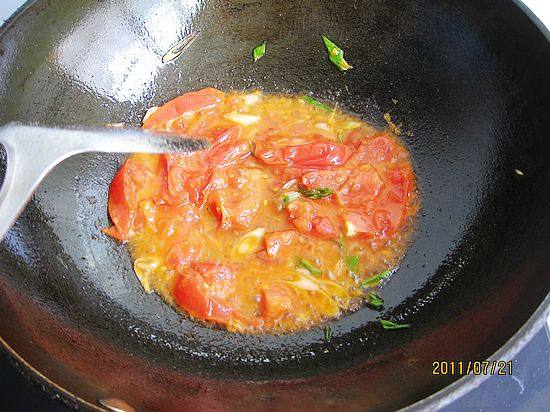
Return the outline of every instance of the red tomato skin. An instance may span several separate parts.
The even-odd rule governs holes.
[[[412,168],[408,165],[402,165],[391,168],[387,173],[387,179],[391,186],[388,189],[380,204],[380,208],[384,209],[387,214],[387,220],[390,224],[389,231],[393,233],[404,225],[407,207],[410,203],[414,188],[414,180]]]
[[[377,199],[383,188],[383,182],[374,168],[369,165],[365,165],[353,170],[344,184],[337,190],[336,195],[340,204],[351,208],[360,208],[367,213],[371,212]]]
[[[290,203],[287,207],[288,212],[289,220],[296,228],[300,232],[306,234],[310,233],[313,227],[312,222],[313,218],[316,217],[317,211],[313,205],[308,201],[299,199]]]
[[[400,149],[391,137],[384,133],[380,133],[368,138],[368,140],[364,141],[359,145],[355,158],[360,164],[374,164],[393,160],[400,150]]]
[[[338,190],[343,183],[347,180],[351,172],[350,170],[344,169],[339,169],[335,170],[323,170],[308,172],[301,177],[302,184],[306,189],[327,188],[334,190]]]
[[[345,213],[345,220],[353,225],[353,227],[356,232],[356,236],[362,238],[371,238],[377,236],[378,233],[374,224],[372,215],[364,214],[358,211],[349,211]]]
[[[314,230],[318,236],[329,239],[336,238],[338,234],[332,222],[326,217],[315,217],[312,221],[312,225]]]
[[[176,282],[173,293],[174,298],[177,304],[188,312],[191,316],[203,320],[207,320],[226,324],[234,310],[233,308],[220,302],[216,299],[208,294],[208,292],[201,284],[201,276],[188,278],[184,276],[180,276]]]
[[[287,139],[282,138],[261,140],[257,141],[255,145],[254,154],[259,160],[268,165],[273,166],[288,166],[296,168],[309,169],[323,169],[337,167],[346,163],[353,156],[353,148],[350,146],[329,141],[320,141],[321,137],[315,135],[307,139],[314,139],[313,142],[305,143],[294,145],[285,145]]]
[[[122,241],[128,240],[131,236],[133,232],[137,213],[137,207],[136,192],[137,188],[145,183],[147,170],[143,166],[129,158],[118,171],[113,179],[109,188],[108,199],[108,211],[114,227],[106,230],[108,234]]]
[[[177,117],[186,112],[197,111],[214,107],[223,102],[226,94],[213,88],[206,88],[201,90],[187,93],[172,100],[161,106],[144,121],[143,126],[146,130],[152,128],[169,120]]]
[[[295,231],[290,229],[291,230],[278,231],[272,232],[265,235],[264,240],[266,250],[265,251],[269,257],[275,257],[278,253],[282,247],[290,245],[295,237],[296,233]]]
[[[295,294],[289,289],[279,285],[275,285],[261,291],[261,301],[260,305],[261,311],[261,315],[267,322],[271,322],[284,316],[292,311],[295,302]]]
[[[224,299],[233,287],[234,275],[231,268],[218,262],[193,262],[176,280],[172,293],[175,301],[180,307],[188,312],[191,316],[201,320],[225,324],[229,323],[233,318],[249,326],[259,327],[263,324],[263,320],[258,318],[243,315]]]
[[[287,207],[289,220],[291,224],[293,224],[300,233],[313,235],[324,238],[334,238],[338,236],[338,232],[334,223],[326,216],[320,216],[318,210],[311,200],[298,199],[290,203]]]
[[[210,174],[203,152],[194,152],[196,153],[177,155],[162,155],[159,165],[159,173],[164,178],[163,193],[163,197],[166,202],[173,206],[180,206],[188,204],[198,204],[202,198],[202,194],[208,181]]]
[[[261,200],[260,195],[256,188],[255,180],[251,179],[247,173],[247,169],[237,166],[229,168],[217,170],[207,188],[208,194],[208,203],[213,213],[218,219],[220,223],[220,230],[227,230],[232,229],[243,230],[249,228],[252,224],[254,217],[259,209]]]

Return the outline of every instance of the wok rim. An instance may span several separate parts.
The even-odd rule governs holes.
[[[550,322],[550,292],[544,300],[516,333],[502,346],[486,360],[490,362],[495,361],[509,361],[523,349],[543,327],[547,321]],[[401,411],[432,410],[439,410],[465,395],[479,386],[488,379],[490,375],[476,375],[465,375],[431,395],[401,409]],[[33,382],[44,386],[49,389],[44,391],[51,396],[51,391],[59,394],[62,402],[75,401],[80,405],[95,411],[108,411],[95,404],[82,398],[61,386],[36,369],[20,355],[0,335],[0,344],[11,362],[25,377],[27,375],[22,371],[23,367]]]
[[[67,405],[75,401],[79,406],[95,411],[108,411],[108,410],[79,396],[53,381],[24,359],[4,338],[0,335],[0,348],[14,367],[26,378],[34,383],[42,386],[41,390],[47,394],[50,398],[54,399],[53,393],[59,396],[60,400]],[[490,361],[509,361],[529,344],[533,338],[546,324],[550,325],[550,291],[537,308],[519,329],[496,351],[485,360]],[[470,375],[465,375],[427,397],[415,402],[400,409],[401,411],[438,410],[454,402],[478,387],[488,379],[490,375]],[[550,44],[550,30],[531,9],[521,0],[511,0],[515,5],[530,19]],[[0,26],[0,38],[8,30],[10,26],[38,0],[27,0],[7,19]]]

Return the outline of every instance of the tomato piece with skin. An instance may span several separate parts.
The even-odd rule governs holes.
[[[339,203],[345,206],[353,208],[360,208],[366,212],[371,212],[375,205],[378,197],[383,190],[384,184],[377,172],[371,165],[364,165],[359,168],[353,170],[344,184],[337,190],[336,195]]]
[[[203,320],[207,320],[224,324],[228,322],[235,309],[222,300],[211,295],[207,288],[203,284],[204,282],[202,277],[196,273],[192,273],[178,278],[175,284],[173,295],[176,303],[193,317]]]
[[[353,148],[349,146],[329,141],[322,141],[322,136],[314,135],[307,138],[307,143],[292,145],[285,145],[282,139],[276,140],[270,139],[257,141],[255,147],[254,154],[259,160],[268,165],[273,166],[288,166],[299,168],[322,169],[341,166],[347,162],[353,155]]]
[[[305,174],[301,177],[302,185],[307,189],[311,189],[326,188],[336,190],[347,180],[351,172],[350,170],[344,169],[339,169],[335,170],[321,170],[309,172]]]
[[[306,234],[310,233],[313,227],[312,222],[313,218],[316,217],[317,211],[315,207],[309,201],[298,199],[288,204],[287,208],[289,217],[289,221],[296,227],[299,232]]]
[[[405,164],[400,166],[394,167],[388,171],[387,179],[389,186],[385,196],[380,203],[380,207],[386,212],[386,220],[390,225],[390,229],[394,231],[403,226],[405,222],[406,210],[413,188],[413,173],[412,169],[409,165]]]
[[[189,312],[191,316],[204,320],[208,320],[223,323],[227,322],[235,309],[224,300],[233,287],[232,283],[234,276],[230,268],[217,262],[194,262],[186,270],[182,272],[175,284],[174,291],[174,296],[176,303]]]
[[[182,272],[191,262],[199,259],[201,255],[201,246],[190,241],[184,240],[177,243],[171,247],[167,255],[167,260],[168,264],[178,272]]]
[[[209,185],[208,192],[208,201],[215,215],[220,221],[220,230],[226,230],[233,229],[242,230],[250,227],[255,216],[260,206],[261,201],[260,194],[257,189],[258,185],[257,179],[248,168],[233,167],[216,171]]]
[[[194,204],[198,203],[209,179],[209,172],[208,167],[204,160],[204,155],[201,151],[189,154],[171,155],[163,155],[160,162],[161,174],[165,176],[165,184],[163,196],[165,201],[171,205],[178,206],[185,205],[190,203]]]
[[[118,171],[113,179],[109,188],[108,199],[108,209],[110,217],[113,223],[113,227],[105,230],[106,233],[119,240],[126,241],[132,236],[138,215],[138,201],[137,192],[147,185],[147,176],[149,172],[146,167],[137,162],[132,159],[128,159]]]
[[[235,320],[247,326],[258,327],[264,322],[260,319],[244,315],[227,301],[227,295],[234,289],[233,282],[234,278],[233,269],[218,262],[193,262],[177,279],[174,285],[173,294],[175,302],[192,316],[201,320],[227,324]]]
[[[161,106],[155,111],[144,121],[143,126],[145,129],[149,129],[165,125],[167,121],[182,115],[184,113],[203,110],[214,107],[222,103],[225,97],[224,93],[213,88],[206,88],[202,90],[186,93],[172,100]]]
[[[262,290],[261,295],[261,316],[270,321],[280,319],[291,312],[295,305],[296,295],[292,290],[281,285],[273,285],[268,288]]]
[[[250,145],[244,141],[236,141],[233,139],[227,140],[212,146],[208,152],[207,156],[212,166],[218,168],[225,168],[234,165],[247,158],[251,154]]]
[[[311,201],[303,199],[298,199],[288,204],[287,208],[289,221],[293,224],[300,233],[307,234],[311,234],[325,238],[334,238],[338,236],[338,232],[333,223],[328,217],[319,215],[319,211],[315,205]]]
[[[364,237],[383,237],[392,235],[405,224],[406,208],[413,189],[413,181],[412,168],[408,165],[395,166],[387,172],[387,179],[385,185],[384,190],[373,203],[373,211],[367,211],[366,209],[356,210],[352,210],[345,213],[345,219],[347,225],[351,224],[352,231],[356,232],[357,236]]]
[[[321,237],[331,239],[337,237],[338,233],[331,220],[326,217],[322,217],[318,216],[312,220],[312,224],[314,232]]]
[[[377,235],[378,233],[377,229],[374,224],[372,215],[364,214],[358,211],[347,211],[344,216],[346,222],[346,226],[348,231],[347,235],[350,237],[356,237],[371,238]]]
[[[277,231],[266,234],[264,238],[265,246],[267,255],[271,257],[275,257],[284,246],[290,246],[293,240],[297,234],[294,230],[284,230],[282,231]]]
[[[380,133],[370,137],[365,141],[361,142],[357,150],[354,160],[358,161],[361,164],[374,164],[394,160],[402,149],[399,147],[391,137],[384,133]]]
[[[352,145],[355,147],[357,147],[368,138],[369,134],[369,133],[365,128],[360,126],[350,131],[345,138],[344,141],[345,144]]]

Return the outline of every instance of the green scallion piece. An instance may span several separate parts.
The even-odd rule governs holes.
[[[327,325],[324,330],[324,338],[326,342],[330,342],[332,338],[332,331],[330,326],[328,325]]]
[[[390,321],[382,319],[379,321],[382,327],[387,330],[392,330],[405,329],[411,327],[411,324],[400,324]]]
[[[365,287],[375,284],[377,284],[382,280],[388,277],[389,275],[392,271],[392,269],[389,269],[379,274],[365,280],[362,284]]]
[[[351,256],[347,256],[346,259],[346,263],[349,270],[354,273],[358,273],[359,269],[359,256],[353,255]]]
[[[306,259],[300,258],[298,262],[298,267],[304,268],[305,269],[309,271],[312,275],[319,276],[322,274],[322,270]]]
[[[326,197],[327,197],[333,194],[333,190],[329,188],[324,188],[310,189],[300,188],[299,190],[302,195],[309,198],[314,199],[320,199]]]
[[[369,292],[368,297],[368,304],[375,309],[379,309],[384,305],[384,301],[379,295],[374,292]]]
[[[301,196],[299,192],[287,192],[289,193],[285,193],[282,197],[283,203],[285,206],[297,199]]]
[[[324,36],[322,36],[325,46],[328,52],[329,58],[334,65],[338,67],[342,72],[353,67],[348,64],[344,58],[344,53],[342,49],[341,49],[329,39]]]
[[[312,97],[307,95],[303,95],[301,98],[303,101],[309,104],[326,111],[330,112],[334,110],[329,106],[320,102]]]
[[[263,57],[266,52],[266,41],[263,41],[260,45],[256,46],[253,50],[253,57],[254,63],[258,61],[261,57]]]

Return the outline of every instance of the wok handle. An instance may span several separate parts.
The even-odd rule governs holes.
[[[6,153],[6,169],[4,181],[0,190],[0,241],[22,212],[41,181],[57,164],[76,154],[87,152],[111,152],[126,153],[133,152],[156,153],[186,153],[207,148],[206,141],[162,134],[147,133],[139,130],[125,129],[62,129],[14,124],[9,124],[0,128],[0,143],[4,146]]]

